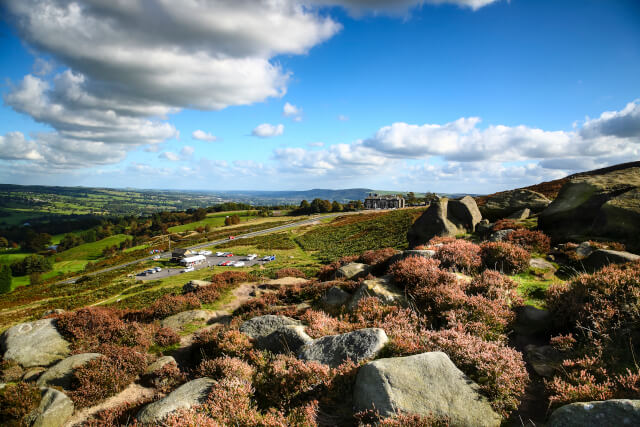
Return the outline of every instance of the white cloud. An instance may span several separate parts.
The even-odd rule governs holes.
[[[204,131],[200,130],[197,130],[192,133],[192,137],[197,140],[212,142],[216,141],[218,138],[214,135],[212,133],[208,133]]]
[[[283,108],[283,115],[286,117],[298,116],[302,113],[302,109],[298,108],[297,106],[293,105],[288,102],[286,102]]]
[[[195,150],[194,147],[190,146],[184,146],[181,150],[180,152],[181,156],[185,157],[189,157],[192,156]]]
[[[282,135],[284,131],[284,127],[282,124],[274,125],[267,123],[262,123],[252,130],[252,135],[257,137],[264,138],[268,138],[277,136]]]
[[[168,160],[171,161],[178,161],[182,158],[177,154],[172,152],[162,152],[158,157],[162,159]]]
[[[0,137],[0,159],[7,160],[40,160],[44,157],[37,151],[37,145],[32,141],[27,141],[22,133],[18,132],[10,132],[5,135]]]
[[[357,15],[369,12],[374,13],[402,13],[413,7],[420,7],[424,5],[432,5],[449,4],[476,10],[500,0],[311,0],[312,3],[330,5],[342,6],[348,9],[353,13]]]

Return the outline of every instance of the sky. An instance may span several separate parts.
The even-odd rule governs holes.
[[[381,190],[486,193],[534,184],[582,171],[640,159],[640,1],[634,0],[31,0],[0,0],[0,179],[1,183],[226,191],[235,190],[294,190],[365,187]]]

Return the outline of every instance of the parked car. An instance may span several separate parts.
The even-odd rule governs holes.
[[[155,255],[153,258],[153,260],[159,260],[160,258],[160,256],[159,255]]]
[[[204,250],[197,252],[197,254],[205,256],[208,256],[212,254],[212,251],[207,250]]]
[[[229,236],[229,240],[234,240],[235,238],[235,236]]]
[[[257,255],[255,254],[250,254],[248,255],[243,259],[247,261],[252,261],[257,258]]]
[[[162,270],[162,268],[160,267],[155,267],[155,272],[161,272]]]
[[[233,253],[227,253],[223,256],[228,257],[232,257],[234,256]]]
[[[241,267],[245,266],[245,263],[242,261],[237,261],[233,263],[233,266],[236,267]]]
[[[228,262],[229,261],[222,261],[217,264],[219,266],[226,266]]]
[[[216,252],[216,256],[220,257],[225,256],[225,252]]]
[[[191,272],[195,270],[194,267],[190,266],[192,267],[186,267],[185,269],[181,270],[181,273]]]
[[[265,261],[270,262],[268,261],[273,261],[277,258],[276,257],[275,255],[268,255],[262,258],[261,257],[261,261]]]

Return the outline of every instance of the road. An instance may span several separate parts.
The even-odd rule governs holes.
[[[253,237],[267,234],[286,229],[293,228],[313,223],[320,220],[346,214],[348,213],[335,213],[311,218],[297,222],[267,229],[235,236],[235,239],[240,239]],[[147,257],[99,270],[82,274],[82,276],[93,276],[113,270],[151,260],[158,255],[162,258],[171,258],[171,252],[163,252],[165,253],[151,255]],[[224,243],[229,242],[229,238],[207,242],[185,248],[193,250],[218,245]],[[53,285],[74,283],[77,279],[77,277],[57,282]],[[233,228],[228,231],[233,232]]]

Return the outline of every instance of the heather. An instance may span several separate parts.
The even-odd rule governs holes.
[[[7,384],[5,387],[0,389],[0,422],[3,426],[12,427],[18,427],[26,425],[25,417],[39,405],[41,398],[41,393],[38,387],[23,382],[12,384]]]

